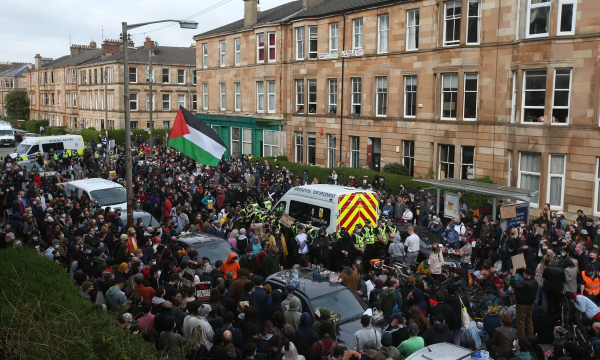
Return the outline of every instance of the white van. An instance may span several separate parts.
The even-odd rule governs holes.
[[[0,121],[0,145],[4,145],[15,146],[16,142],[12,126],[9,122],[4,121]]]
[[[354,227],[358,224],[364,225],[369,220],[376,226],[379,214],[378,201],[376,193],[372,191],[333,185],[323,185],[319,184],[294,187],[285,193],[273,209],[277,216],[287,213],[293,218],[306,225],[310,222],[315,227],[326,227],[328,233],[338,232],[342,226],[350,233],[354,231]]]
[[[14,151],[10,155],[13,159],[19,156],[23,158],[31,156],[35,159],[35,154],[40,153],[47,153],[51,149],[56,152],[61,156],[63,150],[77,151],[78,155],[83,155],[84,143],[83,138],[79,135],[62,135],[58,136],[53,136],[33,137],[24,139]]]
[[[90,178],[92,179],[77,180],[66,183],[66,192],[68,197],[75,192],[77,194],[77,198],[81,198],[84,193],[88,196],[90,200],[97,199],[99,206],[103,208],[109,206],[114,209],[127,210],[127,205],[126,190],[122,185],[108,180],[97,178]]]

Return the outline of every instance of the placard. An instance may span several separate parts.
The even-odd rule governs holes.
[[[505,207],[501,207],[500,210],[501,219],[508,219],[515,218],[517,215],[515,206],[509,206]]]
[[[336,52],[333,52],[329,53],[323,53],[319,54],[319,59],[334,59],[338,58],[338,53]],[[277,161],[276,159],[275,161]]]
[[[362,49],[356,49],[352,50],[347,50],[342,52],[342,57],[352,57],[363,56],[364,50]]]
[[[515,270],[523,268],[526,264],[523,254],[518,254],[511,257],[513,266],[513,270],[514,268]]]
[[[540,227],[536,227],[536,235],[538,235],[542,236],[544,233],[544,228]]]
[[[196,298],[197,300],[202,302],[209,301],[210,299],[210,295],[212,288],[211,282],[209,281],[204,281],[206,282],[201,282],[195,285],[196,294]]]
[[[459,216],[460,204],[460,196],[456,193],[445,192],[444,195],[444,216],[450,218],[454,219],[455,217]]]
[[[288,213],[282,215],[279,221],[282,225],[289,228],[295,223],[295,219],[290,216]]]

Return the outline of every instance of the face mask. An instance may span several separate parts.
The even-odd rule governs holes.
[[[562,258],[563,257],[566,257],[566,253],[562,252],[564,253],[561,253]]]
[[[546,251],[547,249],[548,251],[548,247],[544,246],[542,246],[542,250]]]
[[[157,277],[160,277],[161,273],[160,269],[157,273]]]
[[[99,219],[99,222],[102,223],[104,222],[104,219]]]
[[[39,237],[35,236],[32,238],[34,241],[38,240],[38,238]]]
[[[356,262],[357,265],[360,265],[361,263],[360,259],[359,261],[358,259]]]

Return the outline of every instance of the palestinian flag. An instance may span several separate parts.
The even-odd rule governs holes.
[[[184,108],[180,106],[167,144],[177,150],[201,164],[206,165],[213,166],[217,164],[226,150],[226,146],[213,129]]]

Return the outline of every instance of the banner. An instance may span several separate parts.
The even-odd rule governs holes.
[[[342,57],[354,57],[363,56],[364,50],[362,49],[356,49],[352,50],[347,50],[342,52]]]
[[[337,52],[334,52],[330,53],[323,53],[319,55],[319,59],[336,59],[338,58],[338,54]]]

